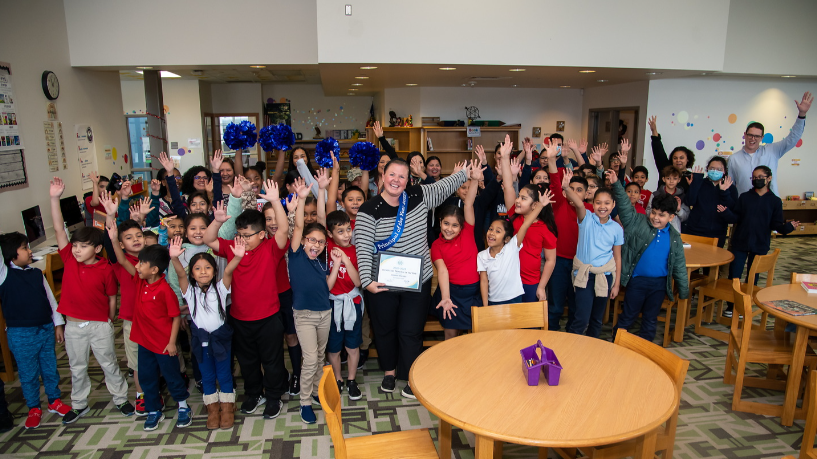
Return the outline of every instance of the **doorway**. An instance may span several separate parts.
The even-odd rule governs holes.
[[[625,138],[629,141],[631,148],[627,163],[627,172],[643,159],[637,157],[639,138],[639,107],[621,107],[615,108],[589,109],[590,139],[591,145],[597,145],[607,142],[609,149],[603,160],[605,167],[609,164],[608,160],[610,155],[618,150],[620,141]]]
[[[225,158],[231,158],[240,157],[245,168],[254,164],[258,161],[264,160],[261,155],[260,145],[257,143],[255,147],[243,151],[241,155],[237,155],[238,152],[229,148],[223,141],[223,135],[226,128],[230,123],[234,123],[238,124],[242,121],[248,121],[256,125],[256,132],[259,132],[261,128],[258,124],[258,114],[251,114],[244,113],[240,114],[204,114],[206,148],[205,155],[208,161],[212,154],[216,150],[221,149]]]
[[[150,146],[146,115],[126,115],[126,119],[129,141],[129,153],[131,160],[131,169],[134,179],[140,178],[144,181],[149,183],[153,177],[151,166]]]

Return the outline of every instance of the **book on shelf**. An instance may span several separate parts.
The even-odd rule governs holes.
[[[808,293],[817,293],[817,282],[802,282],[801,285]]]
[[[762,302],[769,307],[780,311],[790,315],[797,316],[812,315],[817,314],[817,309],[811,307],[792,300],[777,300],[773,301]]]

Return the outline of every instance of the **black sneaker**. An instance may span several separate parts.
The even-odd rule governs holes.
[[[266,404],[263,414],[263,419],[273,419],[277,417],[281,414],[283,405],[282,401],[278,400],[276,404],[274,400],[272,400]]]
[[[344,384],[343,380],[337,380],[338,390],[339,390],[339,394],[343,394]]]
[[[354,379],[348,379],[347,382],[347,388],[348,396],[350,400],[359,400],[362,398],[362,394],[358,386],[358,385]]]
[[[79,409],[74,408],[64,415],[62,421],[64,425],[70,424],[76,422],[79,418],[83,416],[89,412],[89,407],[86,406],[85,408]]]
[[[731,318],[733,313],[733,305],[731,304],[729,304],[725,310],[723,312],[723,316],[729,318]]]
[[[128,377],[133,378],[134,376],[134,371],[133,369],[129,369],[128,372]]]
[[[257,396],[250,396],[242,403],[240,411],[245,414],[251,414],[255,412],[258,407],[266,403],[266,400],[263,396],[259,395]]]
[[[382,381],[380,389],[385,392],[391,393],[394,392],[396,383],[395,380],[395,376],[391,375],[386,375]]]
[[[294,396],[299,395],[300,391],[300,385],[299,376],[295,375],[292,375],[289,382],[289,392],[288,390],[289,395]]]
[[[133,405],[128,401],[125,402],[119,405],[117,405],[117,407],[121,413],[123,415],[127,417],[133,416],[135,413],[135,409]]]
[[[198,392],[200,392],[202,395],[203,393],[203,385],[202,381],[196,381],[195,386]]]
[[[8,432],[13,429],[14,425],[14,417],[8,410],[4,415],[0,415],[0,433]]]
[[[402,389],[401,394],[403,397],[416,400],[416,396],[414,395],[412,390],[409,384],[408,384]]]
[[[366,349],[365,350],[361,349],[360,352],[360,356],[358,364],[357,369],[363,369],[368,359],[369,355],[369,351],[370,350]]]

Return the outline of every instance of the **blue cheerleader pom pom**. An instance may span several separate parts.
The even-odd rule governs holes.
[[[340,161],[340,149],[338,141],[331,137],[328,137],[316,144],[315,151],[315,159],[318,165],[323,168],[329,168],[333,167],[332,154]]]
[[[290,126],[282,123],[277,125],[267,126],[261,129],[259,136],[259,142],[266,153],[275,150],[287,151],[290,150],[295,142],[295,136]]]
[[[231,123],[225,128],[223,139],[226,145],[233,150],[243,150],[253,147],[256,143],[257,139],[257,135],[255,131],[256,127],[253,123],[245,120],[240,122],[239,124]]]
[[[362,170],[369,171],[373,170],[378,167],[380,156],[380,151],[372,142],[356,142],[349,150],[350,164],[354,167],[358,167]]]

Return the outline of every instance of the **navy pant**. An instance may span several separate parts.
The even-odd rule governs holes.
[[[202,373],[199,367],[199,363],[196,358],[193,352],[191,350],[190,355],[191,366],[193,371],[194,381],[198,382],[202,381]],[[189,328],[191,331],[194,325],[192,320],[188,320]]]
[[[618,328],[628,329],[633,324],[639,313],[642,314],[641,327],[637,335],[646,340],[652,342],[655,338],[657,326],[657,318],[666,293],[666,277],[640,277],[632,277],[626,287],[626,293],[622,308],[623,309],[613,333],[614,338]]]
[[[522,302],[535,302],[539,301],[537,296],[536,291],[539,285],[538,283],[532,284],[524,284],[523,282],[523,287],[524,293],[522,296]]]
[[[602,325],[602,321],[607,302],[613,282],[613,277],[611,274],[605,275],[608,283],[608,287],[606,295],[602,297],[596,296],[595,289],[595,282],[596,274],[589,273],[586,287],[582,288],[578,287],[575,288],[575,312],[573,320],[567,330],[569,333],[580,334],[585,334],[588,336],[598,338],[600,334]]]
[[[202,362],[198,363],[201,371],[201,379],[204,395],[216,394],[217,390],[216,381],[222,393],[234,393],[231,360],[229,357],[221,361],[217,361],[210,350],[210,346],[202,346]]]
[[[164,354],[157,354],[139,345],[138,363],[139,381],[144,393],[146,411],[150,412],[159,411],[161,407],[159,384],[160,373],[165,377],[168,390],[175,401],[179,402],[186,400],[189,396],[188,390],[181,376],[178,356],[171,356]]]
[[[734,259],[730,266],[730,278],[732,279],[736,278],[741,279],[743,272],[745,266],[746,268],[746,277],[745,282],[749,283],[748,277],[750,269],[755,257],[758,255],[765,255],[752,252],[739,251],[733,249],[732,252],[734,256]],[[757,285],[759,275],[755,275],[754,284]],[[748,266],[746,265],[748,260]]]
[[[5,397],[4,384],[4,383],[1,378],[0,381],[0,416],[4,416],[8,414],[8,404]]]
[[[562,317],[565,304],[567,304],[568,310],[568,319],[566,329],[569,330],[572,325],[576,308],[576,301],[574,289],[572,285],[572,268],[573,260],[557,256],[555,266],[550,278],[548,285],[548,291],[549,295],[548,302],[549,324],[549,330],[554,331],[560,331],[560,321]]]

